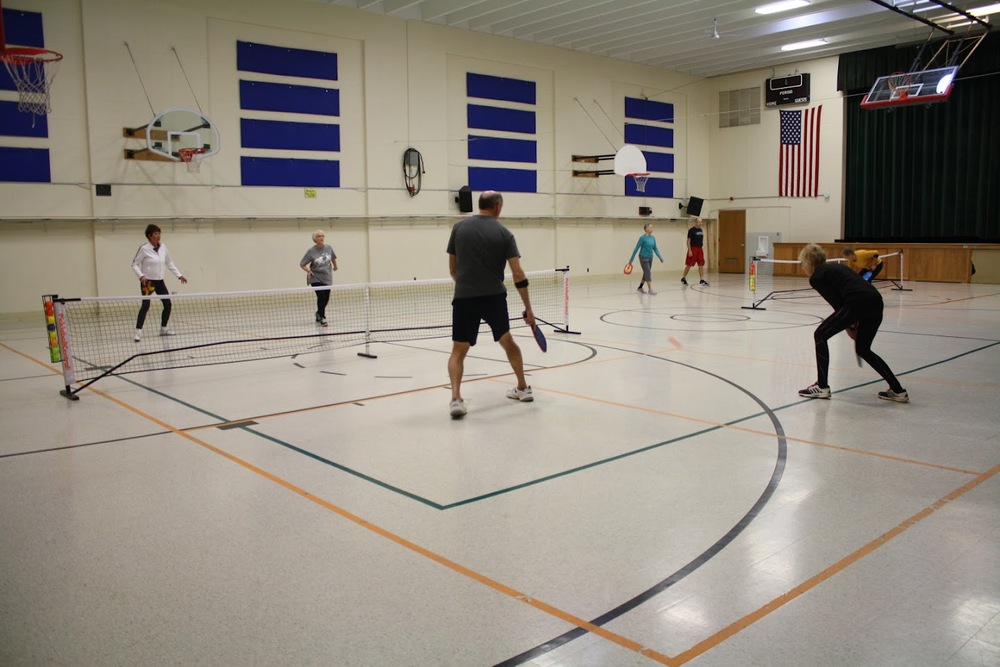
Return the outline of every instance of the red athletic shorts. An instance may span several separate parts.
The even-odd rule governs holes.
[[[686,255],[685,264],[686,266],[690,267],[695,265],[704,266],[705,262],[704,255],[702,247],[691,247],[691,255]]]

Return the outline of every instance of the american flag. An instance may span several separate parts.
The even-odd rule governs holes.
[[[818,195],[819,156],[820,148],[820,121],[822,105],[811,109],[790,111],[780,110],[779,196],[788,197],[814,197]]]

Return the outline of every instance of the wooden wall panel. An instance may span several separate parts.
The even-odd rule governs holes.
[[[873,244],[820,243],[830,257],[840,257],[843,249],[848,247],[879,251],[881,255],[903,251],[903,280],[966,283],[971,281],[972,255],[975,249],[1000,249],[997,245],[933,244],[899,244],[893,245]],[[774,248],[774,259],[796,260],[805,243],[775,243]],[[779,264],[774,267],[774,276],[803,276],[797,265]],[[889,258],[880,277],[899,277],[899,258]]]

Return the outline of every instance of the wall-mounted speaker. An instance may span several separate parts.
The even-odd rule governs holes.
[[[703,203],[703,199],[692,196],[689,200],[687,207],[687,214],[693,216],[700,216],[702,211]]]
[[[467,185],[461,187],[458,192],[458,196],[456,198],[456,202],[458,202],[460,212],[469,213],[473,211],[472,189]]]

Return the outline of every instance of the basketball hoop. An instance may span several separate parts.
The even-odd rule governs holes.
[[[905,100],[909,95],[909,89],[912,84],[912,79],[907,73],[897,72],[891,75],[887,78],[886,83],[890,91],[891,100]]]
[[[64,56],[60,53],[44,49],[28,47],[11,47],[0,52],[0,58],[3,62],[19,93],[18,110],[36,115],[45,115],[51,111],[50,86],[56,75],[59,63]]]
[[[189,173],[200,173],[200,162],[203,154],[207,152],[207,148],[181,148],[178,152],[180,161],[184,162]]]
[[[650,175],[649,173],[632,173],[628,175],[634,179],[636,192],[640,192],[641,193],[645,192],[645,187]]]

